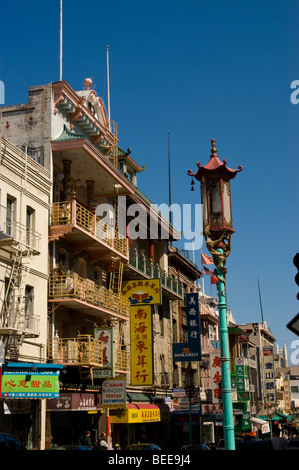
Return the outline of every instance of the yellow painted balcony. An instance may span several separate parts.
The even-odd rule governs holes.
[[[103,366],[103,342],[96,339],[90,335],[81,335],[76,338],[62,338],[54,337],[48,340],[48,360],[59,364],[101,367]]]
[[[49,236],[50,240],[54,240],[62,236],[69,239],[73,243],[84,241],[88,250],[92,253],[97,253],[102,250],[104,252],[114,252],[126,259],[128,258],[127,240],[113,227],[108,225],[104,220],[99,218],[95,213],[90,211],[78,202],[75,197],[70,201],[52,203],[51,208],[51,219]]]
[[[111,291],[102,286],[98,286],[94,281],[81,277],[75,273],[62,275],[52,274],[49,277],[49,301],[63,303],[72,308],[76,308],[76,304],[79,309],[84,311],[84,305],[89,308],[93,306],[95,310],[99,310],[113,317],[128,320],[130,313],[130,301],[122,296]]]

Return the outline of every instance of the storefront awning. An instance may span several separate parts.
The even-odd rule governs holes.
[[[262,419],[256,417],[252,417],[250,418],[251,422],[258,424],[263,425],[268,423],[269,422]]]
[[[280,422],[287,420],[288,422],[291,418],[291,417],[287,415],[285,415],[279,412],[275,413],[277,414],[272,415],[271,420],[271,421],[275,421]],[[269,417],[266,415],[262,415],[264,416],[259,416],[259,418],[264,420],[268,422],[269,421]]]
[[[148,423],[164,421],[168,420],[170,415],[169,408],[166,404],[156,404],[146,403],[127,403],[126,409],[110,410],[110,422],[113,424],[132,423]]]

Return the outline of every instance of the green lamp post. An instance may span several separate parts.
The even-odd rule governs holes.
[[[226,166],[226,159],[222,163],[218,157],[214,138],[211,141],[212,146],[210,160],[205,166],[201,166],[200,162],[197,163],[197,172],[193,173],[192,170],[188,170],[188,175],[192,177],[192,191],[194,183],[193,177],[201,183],[201,197],[203,216],[203,233],[206,241],[206,245],[213,258],[214,264],[216,268],[219,316],[219,329],[221,349],[221,375],[224,441],[226,450],[235,450],[235,437],[233,413],[229,347],[227,323],[226,287],[226,259],[230,252],[230,237],[234,233],[232,220],[231,201],[230,180],[234,178],[238,172],[242,171],[241,165],[235,170],[231,169]]]

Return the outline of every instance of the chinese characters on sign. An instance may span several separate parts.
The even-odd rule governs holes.
[[[30,370],[27,373],[23,371],[21,372],[15,371],[3,372],[2,378],[1,395],[2,398],[52,398],[59,397],[59,371],[51,372],[34,372]]]
[[[152,321],[151,306],[132,307],[131,305],[130,314],[131,351],[131,381],[132,385],[153,385],[153,351],[152,328]]]
[[[114,375],[114,365],[115,367],[114,361],[115,357],[114,350],[114,328],[107,328],[103,329],[95,329],[95,339],[103,342],[103,369],[94,370],[94,377],[108,377]]]
[[[246,391],[245,390],[245,378],[244,361],[242,357],[238,357],[235,359],[236,369],[236,385],[237,391],[242,392]]]
[[[236,372],[236,378],[237,400],[240,401],[245,401],[249,400],[250,396],[249,392],[245,390],[245,373],[244,358],[240,357],[235,358]]]
[[[210,353],[210,365],[212,384],[212,403],[220,403],[221,399],[221,353],[219,349],[217,352]]]
[[[274,362],[273,347],[264,347],[263,350],[264,379],[265,387],[265,404],[276,405],[275,377],[274,368]]]
[[[141,306],[150,305],[161,304],[161,286],[160,279],[151,279],[149,280],[131,280],[123,283],[122,288],[122,295],[126,298],[130,300],[131,306]]]
[[[199,298],[198,293],[190,293],[186,295],[186,311],[187,315],[188,337],[188,343],[173,343],[173,360],[177,362],[182,361],[201,361],[201,349],[200,326],[200,319]]]
[[[283,388],[284,392],[283,392],[285,407],[286,411],[291,411],[291,401],[290,384],[290,380],[288,379],[284,379],[283,382]]]
[[[214,403],[216,404],[203,404],[201,409],[202,413],[203,416],[218,417],[218,419],[222,419],[223,415],[222,405],[218,403],[219,404]]]
[[[152,409],[144,409],[130,408],[128,407],[121,413],[113,411],[110,414],[110,421],[112,424],[127,423],[138,423],[157,422],[161,421],[161,414],[160,409],[156,407]]]
[[[151,305],[157,305],[161,304],[161,286],[160,279],[126,281],[122,287],[122,295],[130,300],[130,326],[131,348],[131,381],[132,385],[139,385],[141,386],[153,384],[153,349],[152,326],[152,318]]]

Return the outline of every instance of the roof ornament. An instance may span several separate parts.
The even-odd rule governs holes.
[[[93,82],[92,83],[92,79],[88,78],[86,78],[83,83],[84,83],[84,84],[86,90],[90,90],[90,88]]]

